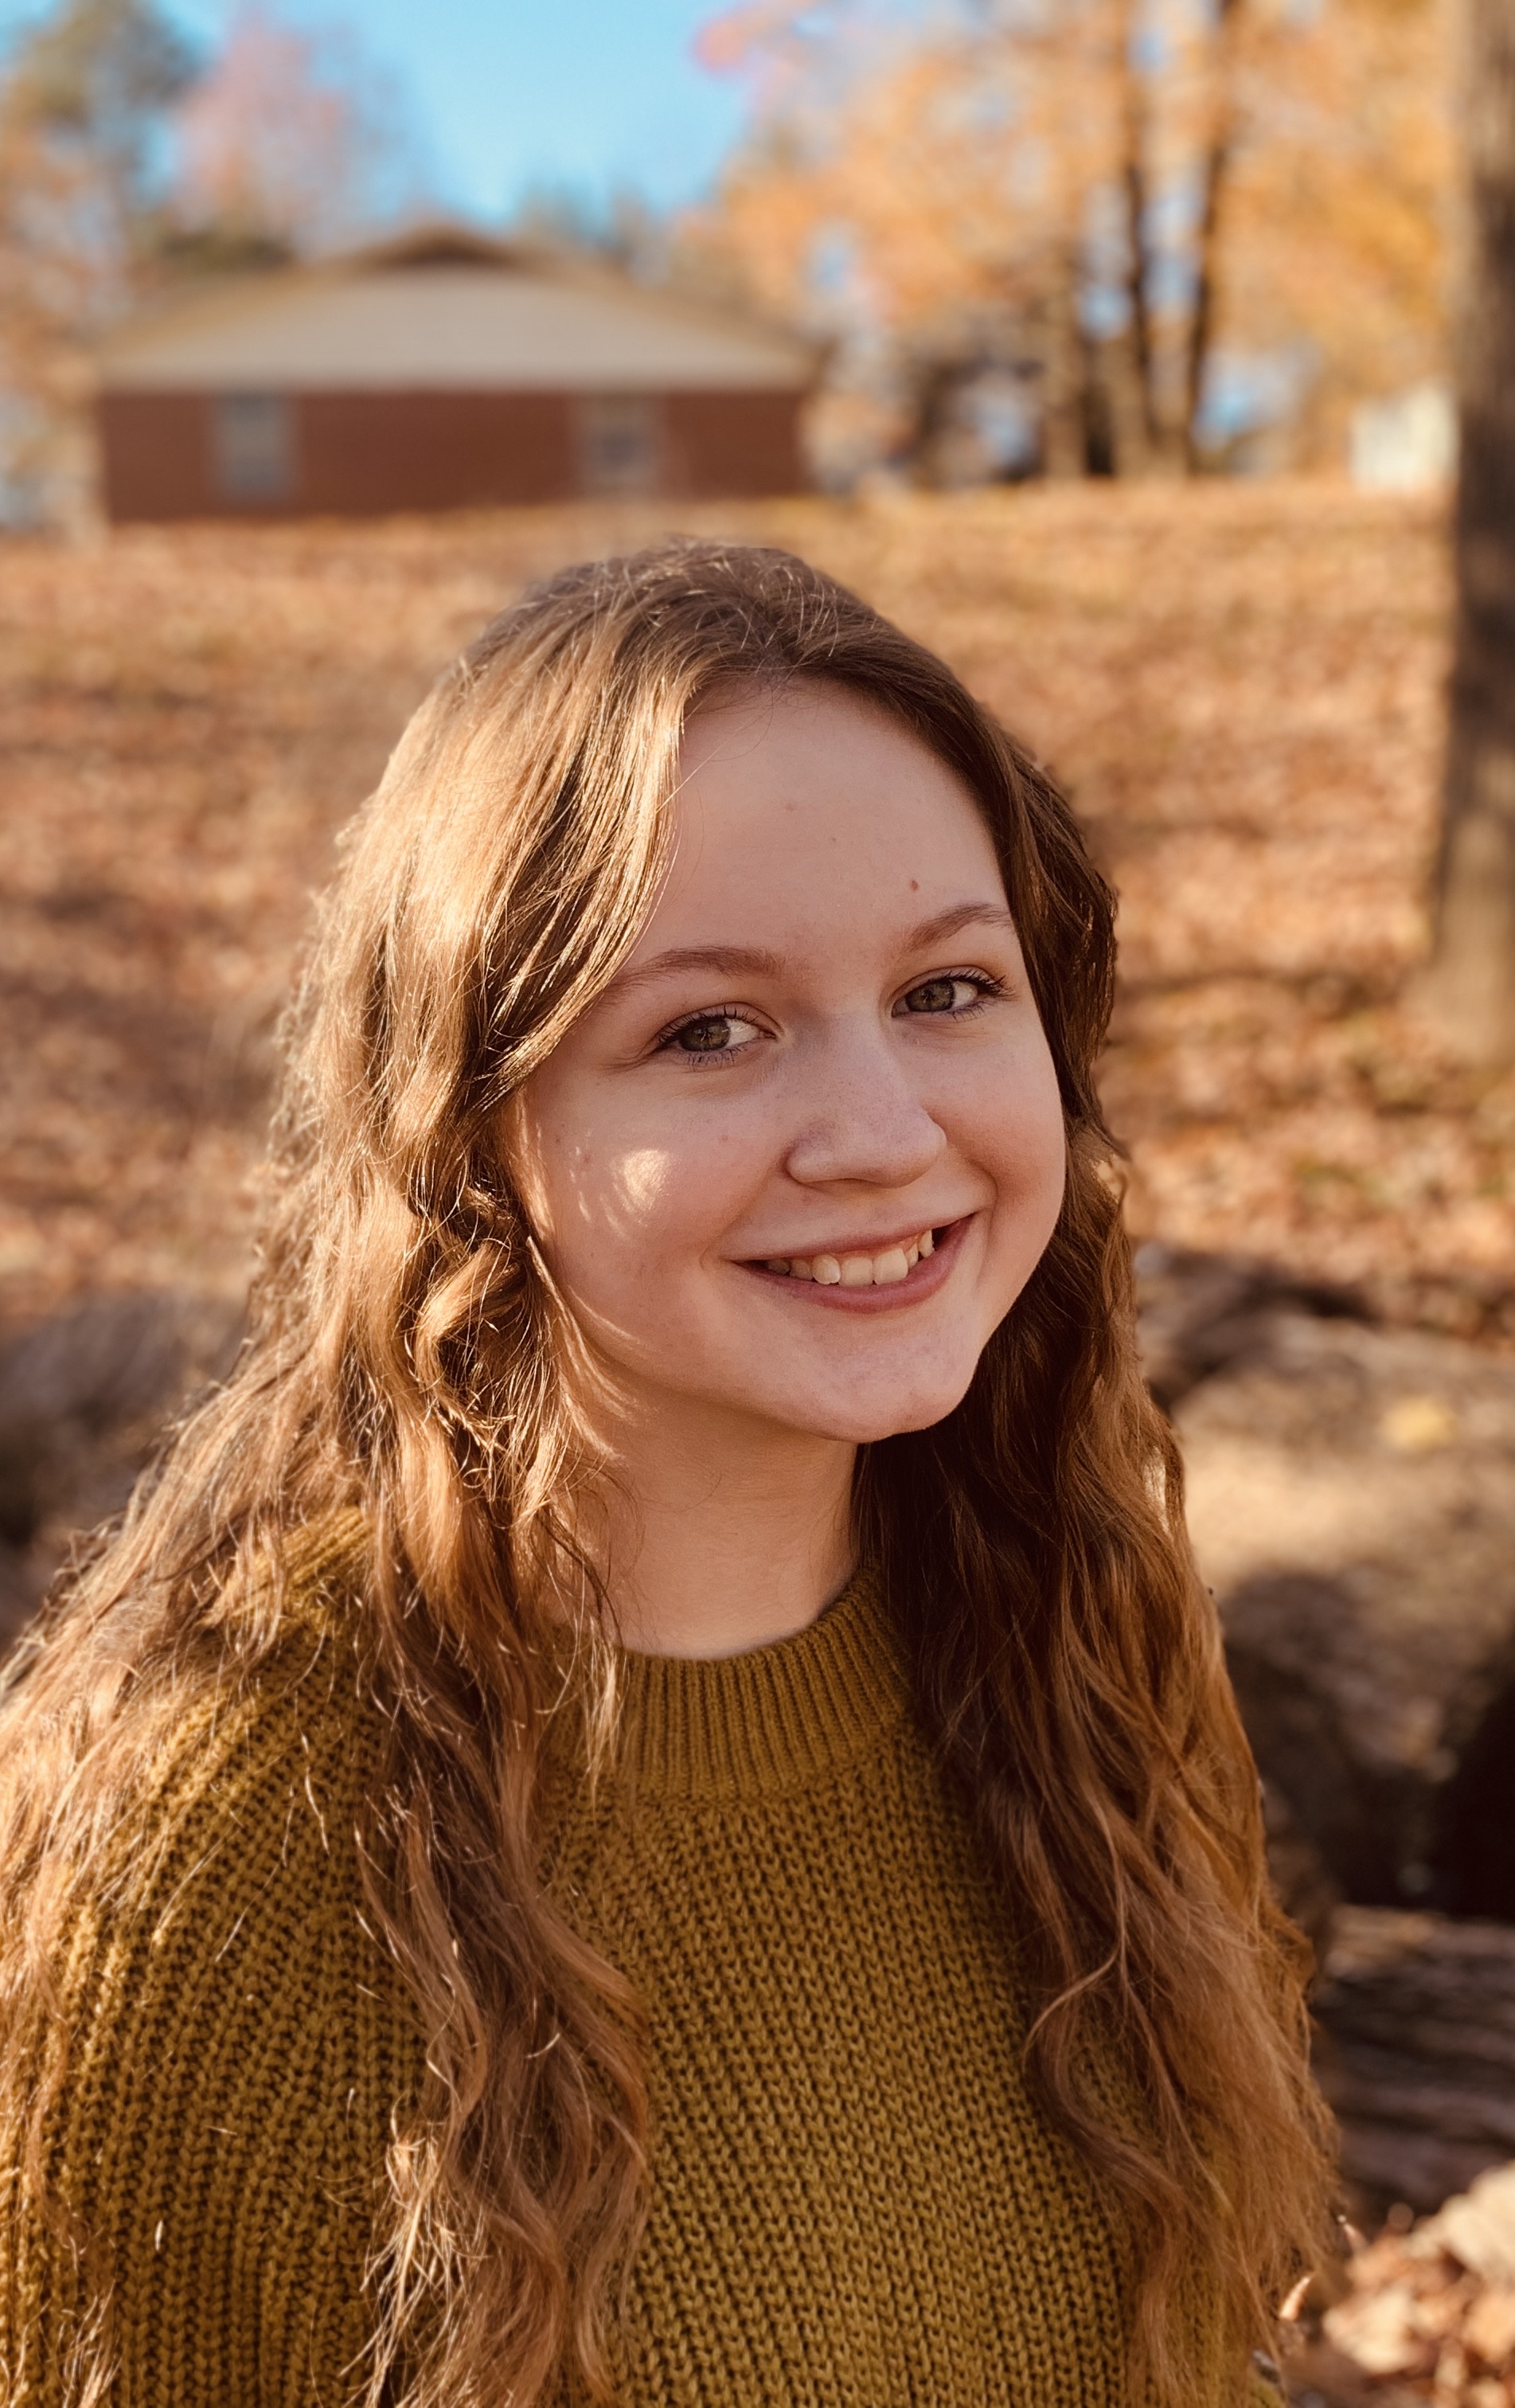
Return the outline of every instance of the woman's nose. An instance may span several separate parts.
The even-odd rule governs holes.
[[[801,1125],[785,1155],[785,1168],[800,1183],[818,1186],[851,1182],[880,1186],[906,1186],[927,1173],[947,1148],[947,1137],[910,1080],[884,1031],[840,1034],[822,1047],[805,1086]]]

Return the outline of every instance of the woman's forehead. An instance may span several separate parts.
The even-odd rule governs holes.
[[[968,873],[1001,892],[997,857],[982,810],[961,779],[917,737],[879,706],[839,688],[806,683],[737,695],[694,713],[684,734],[674,806],[674,859],[666,896],[744,879],[758,880],[765,893],[808,876],[852,883],[871,873],[893,883],[898,874],[956,896]]]

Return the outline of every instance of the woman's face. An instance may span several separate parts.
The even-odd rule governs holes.
[[[948,768],[888,716],[836,687],[803,685],[750,694],[696,715],[686,731],[672,870],[635,954],[524,1090],[518,1126],[523,1197],[544,1253],[592,1352],[629,1410],[740,1421],[860,1442],[935,1424],[962,1399],[987,1339],[1010,1308],[1051,1235],[1064,1190],[1065,1137],[1057,1085],[988,831],[969,794]]]

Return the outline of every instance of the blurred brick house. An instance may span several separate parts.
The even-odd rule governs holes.
[[[601,266],[442,228],[330,262],[242,277],[182,299],[119,331],[98,353],[97,408],[106,509],[114,521],[420,510],[620,494],[725,496],[793,491],[805,481],[798,419],[817,366],[806,345],[769,327],[640,286]]]

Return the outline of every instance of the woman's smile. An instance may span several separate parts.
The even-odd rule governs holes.
[[[912,1307],[941,1292],[960,1255],[963,1239],[972,1215],[917,1229],[904,1240],[837,1241],[810,1253],[747,1261],[741,1266],[798,1303],[816,1304],[834,1310],[869,1313]]]

